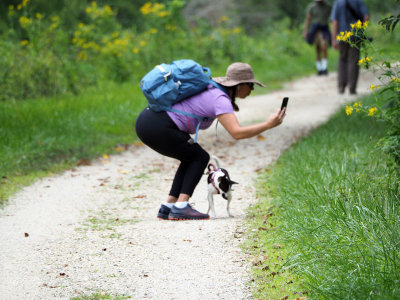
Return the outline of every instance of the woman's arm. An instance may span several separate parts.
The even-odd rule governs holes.
[[[246,126],[241,126],[238,121],[236,115],[232,113],[222,114],[217,117],[219,121],[233,138],[237,140],[240,139],[250,138],[255,136],[267,130],[275,127],[281,124],[284,118],[286,107],[282,110],[280,109],[275,113],[270,116],[267,121],[257,124]]]

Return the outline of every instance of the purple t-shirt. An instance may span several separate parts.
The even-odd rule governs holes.
[[[234,113],[234,111],[230,99],[227,94],[211,85],[205,91],[188,98],[172,106],[176,110],[182,111],[199,116],[209,118],[209,120],[201,122],[200,129],[208,129],[218,115],[228,113]],[[167,111],[168,114],[180,130],[192,134],[196,133],[196,128],[199,121],[198,119],[189,117],[183,114]]]

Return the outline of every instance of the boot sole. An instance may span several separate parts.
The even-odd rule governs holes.
[[[192,217],[180,216],[169,216],[168,219],[171,220],[175,221],[184,220],[184,221],[189,220],[209,220],[210,218],[211,217],[201,218]]]

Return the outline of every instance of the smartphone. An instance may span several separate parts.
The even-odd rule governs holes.
[[[287,107],[288,102],[289,98],[288,97],[284,97],[282,102],[281,109],[281,110],[285,107]]]

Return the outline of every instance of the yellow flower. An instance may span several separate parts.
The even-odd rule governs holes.
[[[32,21],[28,18],[24,16],[21,16],[19,19],[19,23],[20,23],[22,27],[27,27],[31,22]]]
[[[351,115],[353,111],[353,107],[349,106],[346,106],[346,111],[345,109],[346,115]]]
[[[155,28],[152,28],[152,30],[151,28],[149,32],[152,34],[155,34],[159,31]]]
[[[23,7],[27,5],[30,0],[23,0],[22,5],[21,3],[22,7]]]
[[[240,27],[237,27],[233,28],[232,32],[235,34],[238,34],[242,32],[242,29]]]
[[[398,77],[394,78],[392,78],[392,82],[396,83],[400,83],[400,78]]]
[[[119,36],[119,32],[115,32],[110,36],[114,39],[117,38]]]
[[[20,3],[17,7],[17,10],[21,10],[22,9],[22,5]]]
[[[219,18],[218,22],[220,23],[224,22],[228,20],[228,17],[227,16],[223,16]]]
[[[15,13],[14,10],[14,6],[13,5],[9,5],[9,14],[10,16],[14,14]]]
[[[357,102],[355,102],[354,105],[354,107],[361,107],[361,101]]]
[[[376,85],[372,84],[370,86],[370,90],[373,90],[378,88],[382,86],[380,85],[374,86]]]
[[[105,5],[107,6],[104,6],[104,10],[106,14],[111,15],[113,14],[113,12],[110,6],[109,5]]]
[[[160,11],[162,12],[158,12],[157,15],[162,18],[163,17],[167,16],[171,14],[169,11]]]
[[[139,48],[136,47],[132,49],[132,52],[136,54],[137,53],[139,52]]]
[[[366,57],[364,58],[359,60],[358,63],[360,65],[365,62],[370,62],[372,59],[372,57]]]
[[[141,47],[145,47],[147,44],[147,42],[143,40],[141,42],[140,40],[140,45]]]
[[[368,116],[372,116],[377,112],[377,108],[376,107],[372,107],[369,109]]]
[[[43,15],[39,13],[37,13],[36,12],[35,17],[40,20],[41,19],[43,18]]]
[[[352,28],[356,27],[357,29],[361,29],[363,24],[362,23],[359,19],[356,23],[352,24]]]
[[[362,27],[365,28],[367,28],[369,24],[369,21],[365,21],[367,22],[364,22]]]
[[[152,3],[150,2],[148,2],[144,4],[140,9],[141,13],[144,15],[150,14],[152,11]]]
[[[353,34],[353,32],[349,31],[345,31],[347,32],[340,32],[340,34],[336,36],[336,39],[339,41],[347,41]]]
[[[28,44],[29,43],[28,40],[22,40],[20,43],[21,46],[24,46]]]

